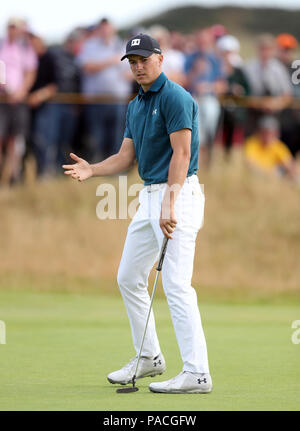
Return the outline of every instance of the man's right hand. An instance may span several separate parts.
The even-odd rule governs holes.
[[[83,181],[93,176],[92,168],[90,164],[85,160],[79,157],[73,153],[70,153],[70,156],[76,163],[72,165],[62,165],[62,166],[65,170],[64,174],[73,176],[71,177],[79,181]]]

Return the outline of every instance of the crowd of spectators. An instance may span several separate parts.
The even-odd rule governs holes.
[[[125,49],[126,40],[120,38],[112,22],[104,18],[92,26],[75,28],[60,45],[47,46],[43,37],[20,18],[15,17],[8,21],[5,35],[0,41],[0,63],[5,65],[5,81],[0,83],[0,186],[23,181],[25,161],[30,156],[34,157],[36,164],[36,176],[41,179],[61,173],[61,165],[67,162],[70,151],[75,151],[92,162],[101,160],[118,151],[121,144],[128,101],[137,91],[137,84],[133,82],[128,64],[119,61]],[[262,171],[276,171],[295,178],[294,160],[300,150],[300,110],[292,105],[300,96],[300,86],[291,78],[295,71],[292,66],[298,44],[294,36],[287,34],[276,35],[262,34],[257,39],[257,56],[245,62],[240,54],[240,41],[221,24],[210,27],[199,29],[187,35],[158,26],[145,29],[133,29],[128,38],[141,32],[147,32],[159,41],[164,57],[163,69],[168,78],[180,84],[193,95],[199,107],[199,131],[200,165],[207,167],[211,165],[213,147],[218,136],[228,157],[238,134],[245,143],[245,155],[251,165]]]

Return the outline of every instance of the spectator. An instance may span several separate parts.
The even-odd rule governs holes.
[[[281,130],[281,138],[289,148],[294,157],[300,152],[300,113],[299,109],[287,108],[283,110],[280,116],[280,120],[282,125]],[[300,98],[300,85],[292,81],[295,70],[292,66],[295,58],[295,51],[298,47],[298,43],[295,37],[290,34],[284,33],[278,35],[276,39],[277,45],[277,55],[279,60],[284,66],[289,74],[292,85],[293,94],[295,98]]]
[[[239,106],[235,103],[236,98],[247,97],[250,92],[249,84],[245,75],[241,67],[242,63],[242,60],[239,54],[240,46],[238,39],[231,35],[226,35],[218,39],[216,46],[222,58],[224,71],[227,81],[226,91],[225,95],[227,96],[223,104],[222,115],[223,138],[225,149],[225,153],[228,157],[232,146],[234,133],[237,125],[242,124],[245,120],[245,115],[244,108]]]
[[[250,165],[257,171],[270,174],[285,175],[294,180],[296,180],[296,168],[291,153],[284,143],[279,140],[279,123],[274,117],[266,116],[260,119],[258,126],[258,133],[249,137],[246,141],[245,146],[245,151],[246,159]]]
[[[296,39],[293,35],[287,33],[283,33],[276,36],[277,50],[277,57],[281,63],[285,66],[291,78],[295,70],[292,68],[292,64],[295,58],[295,52],[298,46],[298,43]],[[300,92],[299,85],[293,85],[294,94],[296,97],[300,97]]]
[[[55,173],[56,157],[55,115],[55,105],[47,102],[56,94],[57,88],[57,80],[56,76],[55,63],[52,55],[47,48],[42,38],[33,30],[29,28],[28,32],[32,45],[38,57],[38,66],[36,78],[27,100],[31,110],[31,135],[30,140],[37,165],[37,177],[46,177]]]
[[[228,34],[228,30],[227,29],[224,25],[220,24],[216,24],[212,26],[211,29],[212,34],[215,40],[216,43],[219,39]]]
[[[263,34],[258,39],[257,47],[258,51],[258,56],[247,63],[245,69],[246,75],[250,85],[251,96],[255,96],[250,101],[250,108],[248,114],[246,134],[249,135],[255,132],[259,118],[263,115],[268,114],[279,115],[279,113],[291,103],[292,90],[289,76],[285,68],[275,56],[276,50],[275,38],[271,35],[267,34]]]
[[[190,59],[192,59],[192,56],[197,50],[196,38],[195,33],[191,33],[193,34],[188,34],[184,36],[183,37],[182,44],[183,42],[183,47],[182,51],[185,55],[186,59],[186,63],[189,62]],[[185,64],[185,70],[189,67],[187,66],[189,65]]]
[[[199,112],[199,125],[200,147],[199,160],[207,167],[210,163],[211,159],[212,147],[216,132],[220,114],[220,104],[217,96],[225,90],[225,79],[222,73],[220,62],[214,51],[214,38],[210,29],[203,29],[196,32],[197,51],[187,57],[185,69],[187,74],[188,88],[194,97],[198,104]]]
[[[171,48],[178,51],[182,52],[186,52],[185,51],[186,40],[188,36],[181,33],[177,31],[171,31],[170,34],[170,38]]]
[[[96,36],[90,39],[85,43],[81,52],[78,58],[78,62],[83,71],[82,80],[82,91],[87,95],[92,96],[101,95],[109,98],[108,103],[92,104],[86,107],[85,112],[85,117],[90,140],[90,144],[91,154],[88,156],[93,160],[106,158],[110,155],[118,151],[121,143],[121,131],[125,122],[127,99],[130,93],[131,87],[129,79],[129,70],[127,65],[123,65],[120,61],[123,49],[123,43],[116,34],[114,26],[106,19],[102,19],[97,27]]]
[[[0,106],[0,158],[1,184],[8,184],[19,179],[21,164],[21,159],[24,153],[25,145],[25,140],[28,130],[28,124],[29,120],[27,107],[24,102],[35,78],[37,63],[36,57],[23,43],[24,21],[18,18],[12,18],[8,21],[7,28],[7,34],[4,40],[0,41],[0,60],[5,64],[6,70],[6,83],[0,86],[1,103]]]
[[[68,95],[72,95],[80,92],[80,70],[75,60],[75,56],[80,50],[80,44],[82,33],[74,30],[66,39],[63,45],[55,47],[50,50],[55,61],[56,69],[56,77],[58,90],[58,94],[63,92],[63,97],[58,104],[54,104],[55,128],[54,130],[56,143],[56,164],[58,172],[61,172],[61,165],[67,162],[66,158],[72,149],[71,146],[73,141],[79,115],[79,107],[72,100],[68,99]]]
[[[163,66],[163,70],[169,79],[179,84],[184,87],[186,86],[186,79],[184,71],[185,58],[183,53],[180,51],[171,47],[171,37],[169,31],[165,28],[161,26],[152,26],[149,30],[149,34],[155,39],[159,42],[164,57]]]

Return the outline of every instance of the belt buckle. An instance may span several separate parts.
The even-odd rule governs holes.
[[[150,193],[156,191],[160,189],[161,184],[151,184],[146,187],[148,187],[148,191],[147,189],[148,193]]]
[[[147,192],[150,193],[154,191],[154,186],[153,188],[154,184],[151,184],[147,186]]]

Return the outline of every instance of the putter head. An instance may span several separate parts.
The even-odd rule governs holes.
[[[136,386],[135,388],[136,375],[134,375],[132,379],[132,387],[122,388],[117,389],[116,392],[119,393],[128,393],[135,392],[139,390]]]
[[[139,390],[139,388],[135,387],[128,387],[126,388],[120,388],[115,391],[118,393],[128,393],[135,392]]]

